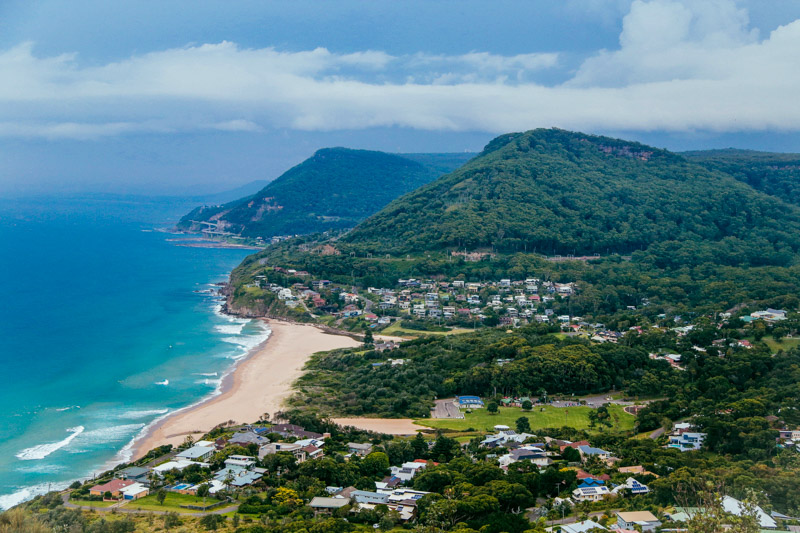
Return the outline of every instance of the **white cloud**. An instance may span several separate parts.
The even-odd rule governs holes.
[[[750,28],[746,11],[730,0],[635,0],[625,16],[618,49],[600,51],[585,60],[566,83],[549,86],[536,81],[542,70],[559,68],[559,54],[536,53],[502,56],[477,51],[460,55],[415,54],[396,57],[377,50],[338,55],[323,48],[297,52],[242,48],[229,42],[158,51],[99,66],[83,66],[74,54],[38,58],[30,42],[0,53],[0,136],[86,139],[137,132],[163,132],[200,130],[257,131],[264,127],[286,127],[307,130],[357,129],[378,126],[398,126],[430,130],[468,130],[503,132],[546,126],[583,129],[650,130],[687,131],[800,130],[800,108],[795,102],[800,90],[800,20],[780,27],[764,38]]]

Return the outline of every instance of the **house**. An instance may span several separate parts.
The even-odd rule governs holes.
[[[211,466],[207,463],[191,461],[183,459],[178,460],[170,461],[160,464],[153,468],[153,472],[158,474],[162,474],[171,470],[175,469],[180,471],[192,465],[198,465],[202,467],[206,467]]]
[[[200,446],[196,445],[181,452],[176,455],[176,459],[183,459],[191,461],[203,461],[210,458],[217,450],[213,447]]]
[[[330,514],[334,511],[350,504],[350,498],[332,497],[314,497],[308,505],[314,510],[315,514]]]
[[[477,396],[456,396],[456,402],[460,408],[483,408],[484,404],[482,400]]]
[[[742,512],[742,503],[738,500],[729,496],[724,496],[722,503],[723,507],[726,512],[736,516],[741,516]],[[760,526],[765,529],[777,529],[777,522],[760,507],[757,505],[755,509],[757,514]]]
[[[351,493],[351,497],[354,502],[361,504],[371,504],[376,505],[383,504],[387,504],[389,500],[389,494],[360,490],[356,490]]]
[[[572,497],[576,502],[593,501],[599,501],[610,494],[609,489],[603,485],[586,485],[584,484],[573,490]]]
[[[590,457],[595,456],[605,461],[611,456],[611,453],[607,451],[587,445],[581,445],[583,446],[578,446],[578,450],[581,456],[584,461]]]
[[[353,443],[351,442],[347,444],[349,452],[360,456],[365,456],[372,452],[373,445],[369,443]]]
[[[133,466],[119,471],[115,474],[118,479],[131,480],[145,485],[149,485],[149,477],[150,470],[146,468]]]
[[[105,497],[106,492],[110,493],[113,499],[118,499],[122,497],[122,490],[127,487],[134,485],[137,482],[130,480],[114,479],[104,484],[98,485],[90,488],[90,495],[95,496],[100,496]]]
[[[149,493],[149,488],[141,483],[133,483],[132,485],[122,488],[121,491],[122,499],[127,501],[136,500],[143,497],[147,496]]]
[[[678,449],[683,452],[686,451],[699,450],[702,446],[703,441],[706,436],[704,433],[690,432],[684,432],[677,435],[674,434],[669,436],[669,443],[665,447]]]
[[[544,531],[558,533],[559,531],[562,533],[584,533],[596,530],[608,530],[600,524],[591,520],[586,520],[584,521],[554,526],[545,529]]]
[[[259,458],[262,459],[268,455],[274,454],[280,452],[291,452],[298,464],[310,459],[314,459],[323,457],[324,453],[321,447],[321,441],[314,440],[314,442],[319,442],[320,446],[304,441],[298,441],[294,443],[286,443],[280,442],[267,444],[259,449]]]
[[[305,455],[305,459],[319,459],[324,457],[324,452],[322,448],[312,444],[310,444],[299,448]]]
[[[531,446],[524,447],[512,450],[507,454],[500,457],[499,460],[500,466],[507,466],[516,462],[527,460],[530,461],[540,467],[545,467],[552,464],[552,460],[548,458],[545,451],[539,448]]]
[[[424,461],[420,462],[415,461],[413,462],[408,462],[404,463],[400,466],[394,466],[390,467],[391,477],[397,479],[402,482],[408,482],[415,476],[417,472],[425,468],[428,464]]]
[[[637,466],[619,467],[617,472],[623,473],[634,474],[649,475],[655,477],[660,477],[654,473],[647,470],[641,465],[635,465]]]
[[[626,489],[630,490],[633,495],[646,494],[650,492],[647,486],[639,482],[635,479],[633,477],[629,477],[624,484],[621,484],[615,487],[612,491],[615,494],[617,494],[623,490]]]
[[[276,424],[271,427],[270,432],[279,434],[284,437],[311,438],[321,438],[324,436],[318,433],[307,431],[303,428],[299,426],[291,424]]]
[[[620,528],[634,530],[636,525],[640,525],[642,532],[653,531],[663,524],[649,511],[634,511],[632,512],[616,512],[617,520],[617,524]]]

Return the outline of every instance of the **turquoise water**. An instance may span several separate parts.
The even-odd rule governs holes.
[[[230,318],[219,314],[219,299],[208,291],[250,252],[239,250],[203,249],[174,246],[174,235],[152,230],[174,221],[191,206],[182,201],[159,199],[77,199],[0,201],[0,278],[3,288],[0,329],[0,508],[6,508],[51,488],[59,488],[76,479],[89,476],[126,457],[127,445],[149,424],[168,413],[215,393],[222,375],[251,348],[266,338],[268,331],[257,322]]]

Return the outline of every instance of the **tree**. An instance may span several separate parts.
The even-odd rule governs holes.
[[[385,476],[388,472],[390,464],[387,454],[382,452],[372,452],[362,459],[359,464],[359,469],[363,477],[373,478]]]
[[[367,329],[365,334],[364,336],[363,343],[365,347],[370,347],[374,345],[374,338],[371,330]]]
[[[167,491],[164,489],[159,489],[156,494],[156,498],[159,504],[163,505],[165,500],[167,496]]]
[[[276,504],[288,507],[293,509],[302,505],[303,501],[295,490],[284,487],[279,487],[272,499]]]
[[[113,494],[109,491],[105,491],[103,494],[103,499],[105,500],[109,500],[113,499]]]
[[[530,433],[531,429],[530,422],[528,417],[522,416],[517,419],[515,423],[516,429],[518,433]]]
[[[422,434],[418,432],[415,437],[412,441],[411,446],[413,450],[415,458],[426,458],[428,453],[428,446],[426,441]]]
[[[499,408],[498,404],[496,402],[492,401],[487,405],[487,411],[491,414],[495,414],[498,412]]]
[[[220,515],[214,514],[210,514],[203,516],[200,520],[200,524],[207,530],[216,530],[220,525],[224,523],[225,517]]]
[[[533,405],[531,401],[529,400],[524,400],[522,403],[522,409],[526,411],[530,411],[532,409]]]
[[[197,488],[197,496],[202,497],[204,498],[208,496],[210,492],[210,488],[208,484],[204,483]]]
[[[580,452],[572,447],[566,447],[561,455],[563,459],[569,462],[580,462],[581,460]]]
[[[170,529],[178,526],[182,523],[179,515],[175,512],[169,512],[164,515],[164,529]]]

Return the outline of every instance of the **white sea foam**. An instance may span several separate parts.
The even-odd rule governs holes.
[[[60,408],[56,408],[55,410],[59,412],[67,411],[69,410],[76,409],[80,409],[80,406],[78,405],[74,405],[76,406],[71,406]]]
[[[212,372],[208,373],[194,373],[193,375],[210,377],[214,377],[218,376],[218,373],[216,372]]]
[[[121,441],[130,438],[132,434],[140,430],[145,427],[145,423],[137,423],[133,424],[128,424],[98,428],[84,433],[67,452],[72,453],[82,453],[93,447],[100,445],[108,444]]]
[[[51,490],[64,490],[69,484],[64,482],[60,483],[45,483],[21,488],[12,494],[0,495],[0,510],[6,510],[28,500],[32,499],[37,496],[44,494]]]
[[[241,334],[246,324],[242,323],[236,323],[232,324],[224,324],[216,325],[214,329],[218,332],[228,335],[237,335]]]
[[[169,381],[170,380],[166,379],[160,382],[155,382],[155,385],[169,386]]]
[[[53,443],[42,444],[25,449],[16,454],[16,457],[21,460],[38,460],[43,459],[54,452],[68,445],[86,429],[82,426],[78,426],[76,427],[67,429],[67,431],[73,433],[61,441]]]
[[[137,419],[144,418],[156,415],[161,415],[167,413],[170,409],[165,408],[161,409],[139,410],[128,411],[120,414],[114,417],[120,419]]]

